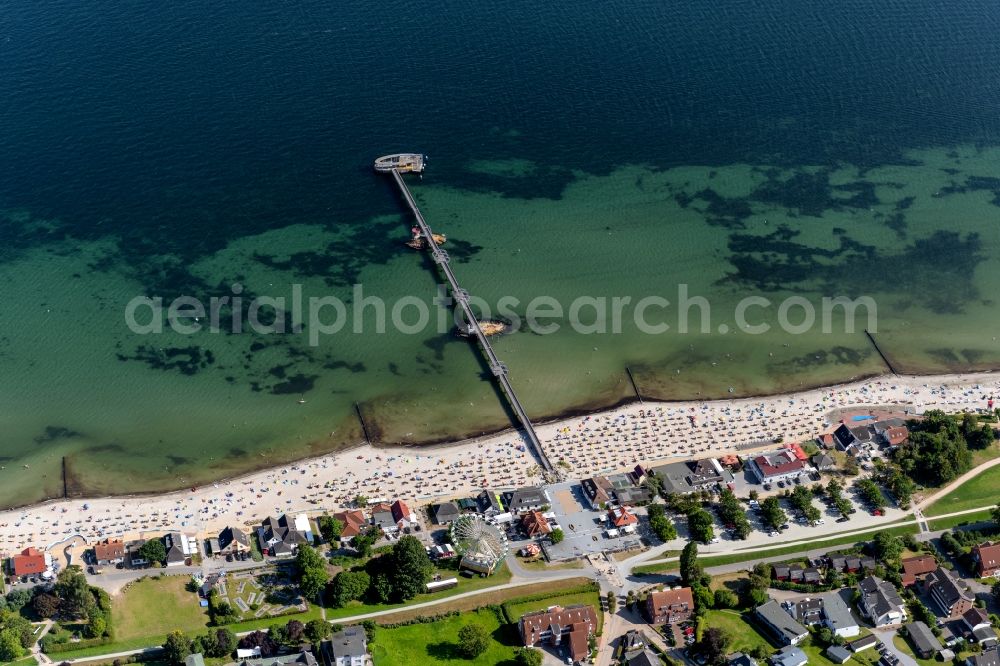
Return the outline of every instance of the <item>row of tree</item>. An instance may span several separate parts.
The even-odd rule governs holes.
[[[810,524],[815,524],[821,517],[821,512],[813,503],[813,493],[800,484],[794,487],[789,499],[792,506],[798,510]]]
[[[723,524],[728,528],[732,530],[736,539],[743,540],[747,538],[752,530],[744,508],[731,489],[725,488],[720,495],[717,507],[717,512]]]
[[[340,629],[319,618],[305,623],[293,619],[282,625],[275,625],[266,631],[255,631],[239,639],[232,631],[224,627],[212,630],[206,634],[190,637],[180,630],[171,632],[163,645],[165,659],[171,664],[183,664],[187,656],[196,653],[202,653],[205,657],[216,658],[228,657],[237,649],[250,649],[259,648],[262,657],[267,658],[277,655],[283,648],[295,648],[307,642],[316,644],[330,636],[334,631]],[[374,625],[366,627],[366,631],[372,634],[374,630]]]
[[[648,506],[648,518],[650,527],[653,533],[663,542],[667,542],[677,538],[677,531],[672,521],[666,516],[665,507],[659,503],[654,503]]]

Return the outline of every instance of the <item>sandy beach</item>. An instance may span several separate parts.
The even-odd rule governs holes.
[[[507,488],[540,482],[540,469],[515,431],[491,437],[420,449],[363,446],[195,489],[154,496],[63,500],[0,513],[0,551],[15,552],[29,546],[52,548],[78,535],[91,544],[103,538],[173,530],[212,537],[226,525],[253,526],[265,517],[289,512],[317,514],[347,508],[358,494],[373,500],[402,498],[415,506],[448,498],[470,496],[485,487]],[[570,479],[628,469],[638,463],[651,466],[665,460],[720,455],[770,447],[775,437],[790,442],[810,440],[834,427],[832,414],[881,408],[919,413],[929,409],[956,410],[986,408],[988,398],[1000,394],[1000,373],[925,377],[885,377],[769,398],[665,403],[646,402],[543,424],[536,428],[551,461],[565,468]]]

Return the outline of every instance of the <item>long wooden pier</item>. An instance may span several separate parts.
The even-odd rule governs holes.
[[[398,169],[392,169],[391,173],[399,189],[416,219],[421,234],[435,262],[445,276],[450,286],[453,297],[461,309],[496,380],[500,385],[532,448],[543,469],[550,474],[555,472],[542,447],[530,419],[519,400],[509,379],[507,366],[499,359],[483,331],[469,303],[469,293],[461,287],[451,267],[448,253],[435,242],[431,229],[425,220]]]

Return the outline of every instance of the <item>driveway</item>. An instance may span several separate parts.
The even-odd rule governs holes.
[[[893,654],[899,659],[899,663],[903,666],[919,666],[915,659],[899,650],[894,644],[893,640],[897,633],[897,629],[876,629],[872,630],[875,635],[886,645],[887,651]]]

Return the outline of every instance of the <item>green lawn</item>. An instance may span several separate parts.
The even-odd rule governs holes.
[[[164,636],[174,630],[180,630],[190,634],[205,631],[208,621],[206,609],[199,607],[199,596],[184,589],[190,576],[164,576],[157,579],[147,578],[134,583],[122,594],[113,600],[112,613],[116,642],[127,641],[136,638],[146,639],[150,636]]]
[[[482,589],[506,584],[511,580],[511,574],[506,564],[502,564],[492,575],[484,578],[478,576],[467,578],[452,570],[436,570],[444,578],[454,577],[458,579],[457,587],[428,594],[421,594],[407,602],[396,604],[366,604],[360,601],[352,602],[341,608],[328,608],[326,615],[328,619],[334,619],[387,610],[398,609],[404,609],[409,605],[442,599],[458,594]],[[439,611],[432,611],[428,614],[432,614]]]
[[[147,578],[132,584],[124,593],[113,599],[112,613],[115,632],[115,641],[109,644],[53,654],[54,660],[61,661],[161,645],[169,632],[179,628],[190,636],[208,632],[208,620],[207,609],[200,608],[198,595],[183,589],[190,579],[186,576],[163,576],[158,579]],[[320,609],[312,604],[307,612],[278,618],[263,618],[227,626],[235,632],[263,629],[295,619],[305,622],[320,617]]]
[[[992,520],[991,510],[985,509],[983,510],[957,516],[951,516],[943,518],[929,519],[928,524],[929,530],[933,531],[949,529],[967,523],[974,523]]]
[[[601,599],[598,591],[592,591],[578,592],[551,597],[535,601],[521,601],[513,600],[506,604],[509,617],[515,621],[526,613],[543,610],[556,605],[565,607],[578,604],[586,604],[594,607],[598,616],[598,627],[596,631],[600,632],[603,624],[603,614],[601,610]]]
[[[832,547],[858,543],[871,539],[875,532],[886,532],[893,535],[915,534],[919,531],[915,523],[909,522],[903,524],[895,524],[889,527],[875,528],[856,534],[803,544],[731,553],[726,555],[713,556],[703,553],[699,554],[699,563],[707,567],[757,560],[764,558],[800,553],[815,549]],[[655,564],[638,566],[633,569],[633,573],[657,573],[676,570],[678,566],[677,561]]]
[[[754,626],[745,620],[739,612],[727,610],[710,610],[706,612],[704,626],[722,629],[731,639],[731,643],[728,648],[729,652],[742,652],[746,653],[761,645],[766,647],[773,651],[774,649],[762,634],[760,634]]]
[[[965,510],[994,505],[996,501],[996,489],[1000,483],[1000,465],[988,469],[964,483],[954,490],[937,500],[924,511],[924,515],[931,516],[940,515]]]
[[[419,666],[423,665],[490,666],[512,661],[516,648],[519,644],[516,625],[501,624],[495,614],[486,608],[426,624],[416,624],[390,629],[380,627],[370,648],[375,666]],[[457,653],[458,633],[461,627],[472,622],[484,626],[493,638],[488,650],[474,660],[468,660]]]
[[[812,639],[807,639],[799,646],[808,657],[808,664],[811,666],[818,664],[822,666],[836,666],[836,663],[824,656],[825,649],[812,644]],[[878,662],[880,657],[878,653],[875,649],[868,649],[859,653],[853,654],[850,660],[846,663],[850,665],[867,666],[872,666]]]

